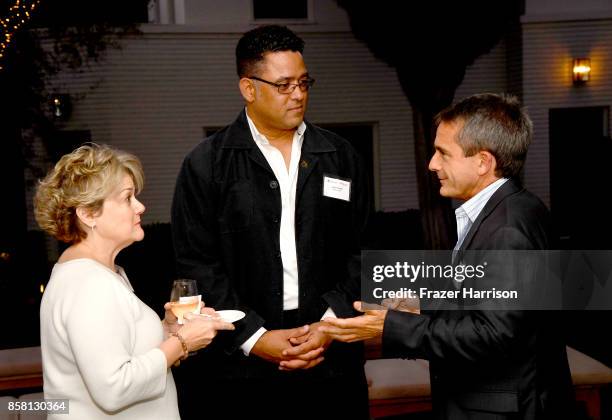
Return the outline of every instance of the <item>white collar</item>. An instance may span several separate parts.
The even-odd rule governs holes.
[[[264,135],[259,132],[256,126],[252,120],[249,116],[245,107],[245,114],[254,140],[258,143],[268,145],[269,141]],[[307,126],[303,120],[296,130],[298,137],[303,136]]]

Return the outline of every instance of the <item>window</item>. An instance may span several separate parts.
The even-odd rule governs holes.
[[[289,1],[283,0],[253,0],[253,14],[254,20],[278,20],[282,19],[289,20],[305,20],[309,18],[309,0],[293,0]]]
[[[76,0],[64,0],[60,1],[42,1],[36,12],[36,19],[37,25],[43,27],[48,26],[51,22],[55,25],[78,25],[99,23],[103,22],[118,25],[128,25],[138,23],[145,23],[149,21],[148,12],[148,6],[149,0],[132,0],[128,1],[122,0],[88,1]]]
[[[612,249],[612,223],[609,206],[591,205],[594,199],[609,189],[609,157],[612,153],[612,140],[609,135],[610,110],[608,106],[590,107],[560,108],[549,110],[550,192],[551,213],[554,221],[556,230],[560,237],[560,246],[565,249]]]

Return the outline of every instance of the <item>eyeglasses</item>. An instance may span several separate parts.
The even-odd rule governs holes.
[[[247,77],[250,79],[259,81],[275,87],[276,87],[280,94],[289,94],[293,92],[298,85],[300,89],[303,93],[307,91],[314,85],[315,79],[311,78],[303,79],[296,83],[287,83],[289,82],[281,83],[276,83],[264,80],[260,78],[256,77]]]

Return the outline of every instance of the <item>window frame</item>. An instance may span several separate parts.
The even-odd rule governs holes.
[[[249,1],[250,12],[249,10],[250,20],[251,25],[273,24],[277,24],[281,23],[286,24],[312,24],[316,23],[314,17],[314,9],[313,0],[306,0],[307,4],[307,18],[255,18],[255,11],[254,0]]]

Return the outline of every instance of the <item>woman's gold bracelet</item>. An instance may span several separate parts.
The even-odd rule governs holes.
[[[182,355],[181,360],[185,360],[188,357],[189,353],[186,342],[185,341],[181,335],[180,336],[179,332],[177,332],[172,335],[175,336],[179,340],[182,347],[183,353],[183,357]]]

